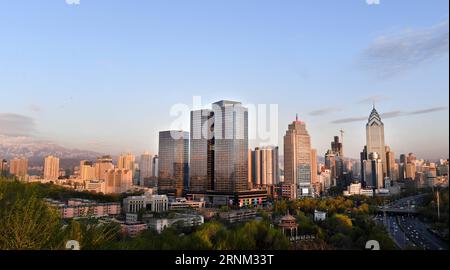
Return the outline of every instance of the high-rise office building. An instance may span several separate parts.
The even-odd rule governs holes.
[[[15,176],[20,179],[23,180],[28,176],[28,159],[24,158],[16,158],[10,161],[10,174]]]
[[[342,142],[339,141],[339,136],[335,136],[334,139],[335,140],[331,142],[331,149],[335,155],[343,156],[343,146]]]
[[[184,191],[188,188],[189,176],[189,132],[180,131],[176,131],[161,131],[159,134],[159,149],[158,162],[159,160],[158,168],[159,172],[158,181],[158,188],[162,191],[180,197],[182,196]]]
[[[326,154],[325,155],[325,168],[330,171],[330,173],[331,185],[334,186],[336,185],[338,174],[338,170],[336,158],[336,154],[331,150],[328,150]]]
[[[413,180],[415,179],[416,169],[416,165],[413,163],[407,163],[405,167],[405,178],[409,180]]]
[[[206,109],[202,110],[191,111],[190,144],[190,163],[189,174],[190,180],[189,187],[189,191],[195,193],[204,193],[208,190],[214,190],[214,152],[213,145],[214,147],[213,126],[214,115],[213,110]]]
[[[158,171],[159,165],[159,159],[158,155],[155,155],[153,158],[152,164],[153,170],[152,176],[154,177],[158,177],[159,175],[159,169]]]
[[[144,180],[147,179],[151,178],[153,175],[153,155],[152,155],[148,152],[146,152],[140,156],[139,170],[140,172],[140,185],[143,186],[144,184]]]
[[[364,161],[364,167],[366,183],[365,182],[365,187],[369,188],[378,189],[383,188],[384,186],[384,180],[382,168],[382,161],[380,156],[376,152],[372,152],[374,153],[369,154],[368,159]]]
[[[204,109],[191,112],[191,144],[190,167],[190,195],[204,198],[214,205],[232,205],[241,207],[251,205],[255,206],[264,204],[267,198],[267,192],[263,190],[251,190],[252,180],[251,151],[248,147],[248,110],[239,102],[223,100],[212,104],[212,109]],[[266,172],[270,171],[262,181],[274,182],[279,173],[273,173],[275,162],[271,153],[265,160],[271,164],[265,164]],[[274,149],[278,154],[278,147]]]
[[[98,158],[95,164],[95,176],[96,180],[105,180],[105,173],[110,170],[114,169],[113,161],[112,160],[111,156],[103,156]]]
[[[320,193],[321,189],[318,185],[319,185],[318,174],[318,169],[317,154],[317,150],[315,149],[311,149],[311,181],[312,185],[314,188],[314,192],[319,193]]]
[[[8,169],[8,163],[6,159],[1,159],[0,157],[0,177],[6,176]]]
[[[60,159],[56,157],[52,156],[49,156],[45,158],[44,163],[44,179],[49,180],[55,180],[59,178],[59,169]]]
[[[387,175],[390,179],[394,181],[399,180],[396,178],[395,171],[395,164],[396,166],[395,157],[395,153],[392,151],[391,150],[389,146],[386,146],[386,159]]]
[[[339,141],[339,136],[335,136],[333,141],[331,143],[331,152],[334,156],[334,160],[335,164],[334,173],[332,170],[332,178],[337,179],[342,177],[344,173],[345,169],[345,162],[343,154],[343,143]]]
[[[284,137],[284,162],[285,184],[290,185],[295,185],[296,187],[297,197],[308,196],[312,196],[311,169],[311,140],[304,122],[299,121],[297,116],[296,121],[289,125],[288,129]]]
[[[217,192],[224,192],[235,193],[249,190],[248,183],[248,109],[243,106],[240,102],[222,100],[213,104],[214,122],[214,190]]]
[[[385,176],[387,173],[385,141],[384,128],[384,124],[382,121],[380,116],[374,106],[372,111],[369,117],[368,122],[366,126],[366,138],[367,154],[369,155],[372,153],[377,153],[382,162],[383,172]]]
[[[279,152],[279,147],[277,146],[272,149],[273,153],[273,167],[272,165],[274,172],[274,184],[276,185],[280,183],[280,168],[279,163],[280,165]]]

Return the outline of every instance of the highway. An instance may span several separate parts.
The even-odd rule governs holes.
[[[400,227],[396,217],[387,215],[385,218],[383,215],[379,215],[375,217],[378,224],[384,225],[386,229],[390,236],[398,247],[403,250],[417,248],[417,246],[406,234]]]
[[[430,232],[428,230],[429,226],[416,218],[401,216],[398,217],[400,228],[405,231],[405,233],[415,244],[421,248],[428,250],[448,250],[449,248],[448,244],[443,241]]]
[[[428,230],[429,226],[413,216],[406,213],[402,214],[402,211],[406,212],[409,210],[415,210],[415,206],[420,204],[425,194],[421,194],[419,195],[403,198],[388,205],[385,207],[379,209],[382,210],[386,210],[384,214],[378,214],[375,218],[378,223],[384,225],[387,231],[396,244],[401,249],[413,249],[436,250],[448,250],[450,245],[437,237]],[[391,214],[396,212],[396,214],[392,215]]]

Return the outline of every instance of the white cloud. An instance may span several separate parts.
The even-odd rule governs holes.
[[[380,4],[380,0],[366,0],[366,3],[369,5],[379,5]]]
[[[425,63],[444,57],[448,57],[449,47],[449,25],[448,20],[428,28],[408,30],[392,35],[378,36],[364,52],[361,59],[362,66],[375,73],[377,77],[385,78],[394,76],[407,71]]]
[[[65,0],[66,4],[71,5],[80,5],[80,0]]]

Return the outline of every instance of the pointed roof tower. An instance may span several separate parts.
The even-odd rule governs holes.
[[[381,122],[381,117],[377,111],[374,103],[373,108],[373,110],[372,110],[368,120],[368,126],[379,125],[384,125],[382,121]]]

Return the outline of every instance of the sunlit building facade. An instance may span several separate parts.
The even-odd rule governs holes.
[[[289,125],[288,129],[284,137],[284,161],[285,183],[287,185],[296,185],[297,192],[296,197],[312,196],[312,191],[311,172],[312,168],[311,153],[311,139],[304,122],[299,121],[297,116],[296,121]]]
[[[140,156],[139,170],[140,184],[142,187],[144,184],[144,180],[147,179],[151,178],[153,175],[153,155],[148,152],[146,152]]]
[[[223,100],[213,104],[214,122],[214,190],[218,192],[239,192],[248,190],[248,109],[242,106],[241,102],[227,101]]]
[[[159,136],[158,175],[158,187],[160,191],[172,194],[178,197],[182,197],[184,190],[188,190],[189,174],[189,132],[177,131],[171,130],[173,131],[160,131]]]
[[[113,161],[112,160],[111,156],[103,156],[98,158],[95,164],[95,178],[98,180],[105,180],[106,178],[107,177],[105,175],[107,171],[114,169]]]
[[[23,180],[28,176],[28,159],[24,158],[15,158],[10,161],[10,174],[15,176],[20,179]]]
[[[191,111],[190,144],[190,164],[189,175],[190,179],[189,186],[189,191],[195,193],[204,193],[208,190],[214,190],[214,144],[213,127],[214,114],[212,110],[206,109],[202,110]]]
[[[384,128],[384,124],[381,120],[381,118],[374,106],[369,118],[368,122],[366,126],[366,139],[367,153],[368,155],[372,153],[377,153],[379,158],[381,159],[383,170],[383,174],[387,176],[386,155],[385,139]]]

